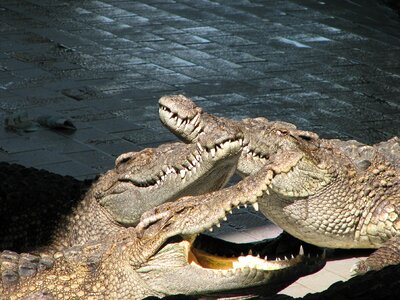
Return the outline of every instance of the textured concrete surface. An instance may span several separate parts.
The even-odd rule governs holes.
[[[249,0],[147,1],[107,0],[100,1],[4,0],[0,2],[0,118],[4,120],[25,111],[33,122],[38,116],[51,115],[68,118],[77,126],[77,131],[53,130],[38,125],[34,131],[0,129],[0,159],[74,176],[80,179],[90,178],[112,167],[116,156],[121,153],[176,140],[158,121],[157,100],[162,94],[183,93],[194,98],[209,112],[222,116],[236,118],[263,116],[295,123],[298,127],[316,132],[326,138],[356,139],[368,143],[374,143],[400,134],[400,21],[398,15],[378,1],[326,1],[302,0],[280,1]],[[336,280],[350,278],[345,269],[354,262],[348,261],[336,266],[336,261],[324,268],[324,274],[317,274],[289,288],[286,293],[296,296],[323,289]],[[263,237],[266,233],[262,226],[270,226],[252,216],[247,222],[252,232],[234,228],[224,233],[237,241]],[[240,233],[239,237],[228,232]]]

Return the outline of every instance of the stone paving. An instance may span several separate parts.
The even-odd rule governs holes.
[[[101,1],[1,0],[0,5],[0,116],[1,120],[26,112],[31,120],[47,115],[69,118],[77,126],[77,131],[53,130],[40,126],[32,131],[0,129],[0,160],[36,167],[81,179],[90,178],[113,167],[115,156],[177,139],[159,123],[157,100],[163,94],[183,93],[195,99],[206,110],[217,115],[233,118],[264,116],[270,119],[288,121],[303,129],[314,131],[326,138],[356,139],[368,143],[374,143],[400,134],[400,17],[378,1],[333,1],[295,0],[287,1],[243,0],[149,1],[107,0]],[[349,278],[341,266],[328,264],[323,274],[291,286],[285,293],[296,296],[326,288],[328,283]],[[265,237],[264,223],[257,221],[251,234],[238,239]]]

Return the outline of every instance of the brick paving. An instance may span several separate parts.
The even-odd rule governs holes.
[[[264,116],[270,119],[288,121],[303,129],[314,131],[326,138],[356,139],[368,143],[374,143],[400,134],[400,17],[378,1],[326,1],[302,0],[280,1],[249,0],[143,1],[114,0],[94,1],[19,0],[3,0],[0,4],[0,116],[2,120],[13,113],[27,112],[31,119],[44,115],[67,117],[78,127],[75,133],[38,127],[34,132],[10,131],[0,127],[0,160],[42,168],[81,179],[90,178],[112,167],[116,156],[127,151],[133,151],[177,139],[158,122],[158,98],[164,94],[183,93],[194,98],[208,111],[217,115],[233,118]],[[292,287],[288,294],[301,295],[308,291],[315,291],[320,277],[313,275],[314,280]],[[260,236],[258,222],[250,236]],[[338,280],[331,271],[332,282]],[[326,280],[320,289],[326,288]]]

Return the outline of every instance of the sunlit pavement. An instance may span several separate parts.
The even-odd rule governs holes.
[[[183,93],[194,98],[205,110],[218,115],[237,119],[260,116],[291,122],[300,128],[313,131],[326,138],[356,139],[366,143],[374,143],[400,134],[400,20],[397,14],[377,1],[258,1],[137,1],[107,0],[103,1],[3,0],[0,4],[0,117],[21,115],[25,111],[35,130],[26,132],[22,129],[11,131],[0,127],[0,160],[36,167],[81,179],[90,178],[113,167],[115,157],[121,153],[176,140],[159,122],[157,100],[163,94]],[[348,259],[328,263],[321,272],[301,279],[282,292],[295,296],[325,289],[333,282],[350,278],[349,270],[356,259]],[[270,225],[251,213],[243,215],[250,230],[233,226],[226,236],[237,241],[246,241],[278,233],[277,229],[265,230]],[[45,115],[69,118],[78,129],[73,132],[48,129],[35,123],[36,118]]]

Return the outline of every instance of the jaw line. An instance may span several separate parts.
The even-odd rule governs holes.
[[[176,185],[178,180],[181,182],[193,181],[189,185],[195,184],[201,178],[211,174],[219,173],[225,175],[218,178],[225,177],[231,172],[222,172],[228,167],[234,168],[237,162],[231,163],[235,158],[239,156],[242,143],[242,139],[230,140],[223,143],[217,144],[211,149],[206,149],[199,145],[195,154],[187,155],[196,158],[194,159],[186,158],[178,167],[170,166],[163,168],[161,172],[154,177],[148,180],[144,179],[142,183],[128,177],[119,178],[119,182],[128,182],[132,184],[138,189],[143,191],[148,189],[151,190],[161,187],[167,184]],[[238,147],[237,151],[233,150],[233,154],[231,149]],[[215,172],[217,168],[219,172]]]

